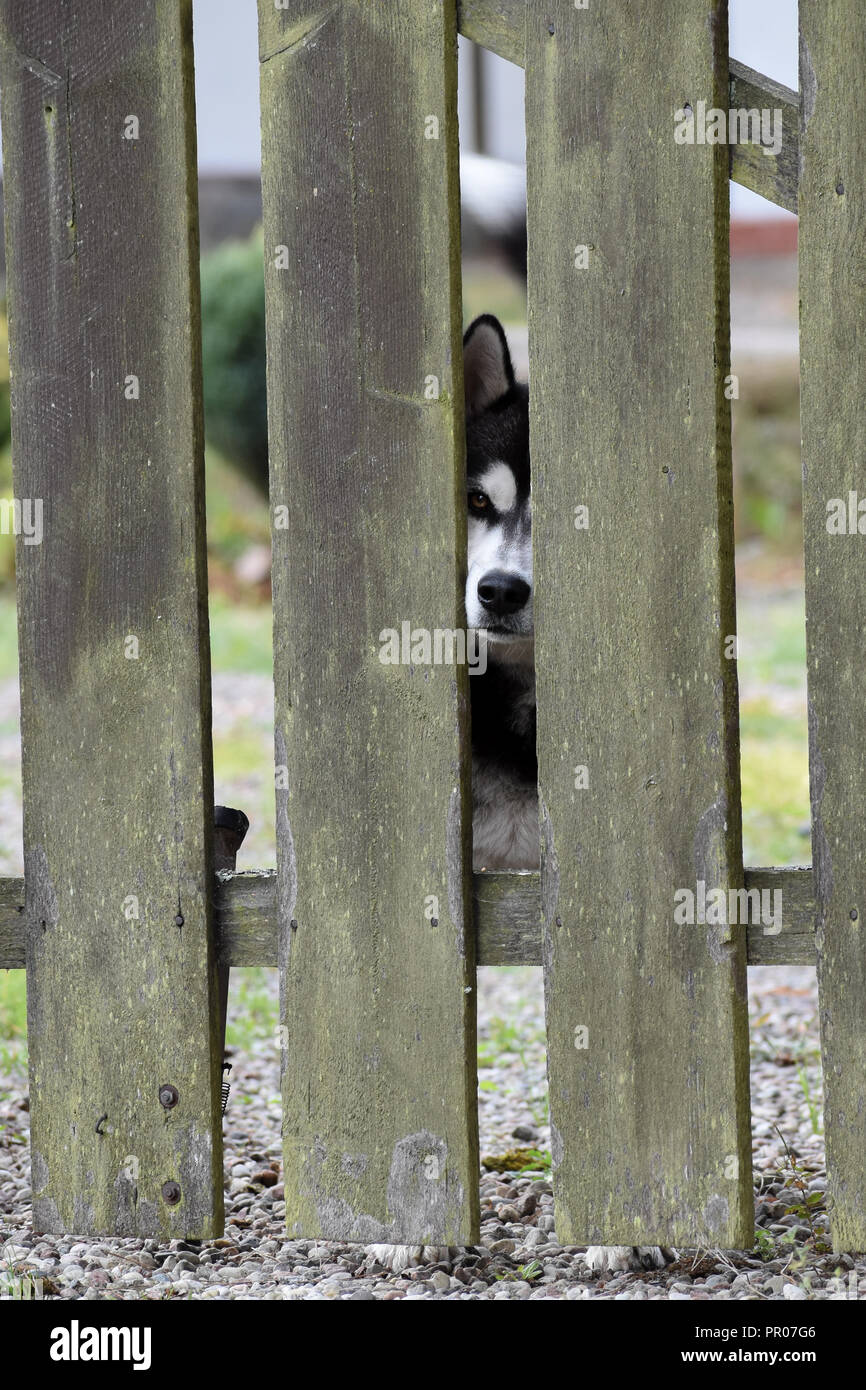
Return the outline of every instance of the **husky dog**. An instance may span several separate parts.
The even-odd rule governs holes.
[[[472,709],[473,868],[477,870],[533,869],[539,864],[533,615],[528,387],[516,382],[504,331],[496,318],[486,315],[473,321],[463,341],[466,408],[468,567],[465,597],[467,625],[485,635],[487,663],[485,674],[473,674],[470,682]]]
[[[495,316],[483,315],[473,322],[464,336],[468,537],[468,570],[464,601],[468,626],[486,633],[487,669],[471,676],[473,810],[473,869],[522,870],[539,868],[533,602],[528,387],[516,381],[504,330]],[[663,1267],[671,1255],[657,1247],[600,1247],[589,1247],[586,1259],[591,1271]],[[372,1258],[398,1272],[412,1265],[448,1259],[446,1247],[373,1245],[367,1249]]]

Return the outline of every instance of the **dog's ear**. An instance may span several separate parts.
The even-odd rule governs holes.
[[[467,418],[478,415],[507,393],[514,384],[514,372],[504,331],[498,319],[491,315],[482,315],[474,320],[464,335],[464,377]]]

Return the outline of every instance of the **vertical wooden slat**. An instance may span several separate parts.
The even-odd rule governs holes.
[[[727,26],[724,0],[661,0],[652,13],[621,0],[577,10],[570,0],[528,7],[526,56],[529,200],[529,300],[544,938],[557,1233],[566,1242],[744,1245],[751,1229],[744,927],[675,924],[675,892],[742,884],[735,668],[723,651],[735,629],[728,401],[727,147],[675,143],[675,112],[687,103],[727,108]]]
[[[863,828],[866,779],[866,703],[863,684],[866,599],[866,534],[858,506],[866,496],[866,120],[866,32],[857,0],[800,0],[801,161],[799,210],[801,399],[813,861],[828,1174],[834,1246],[841,1250],[866,1248],[866,1032],[862,1007],[866,994],[866,865]]]
[[[0,49],[16,496],[43,503],[43,543],[18,542],[33,1206],[36,1229],[170,1236],[219,1234],[222,1220],[219,1047],[210,928],[212,788],[198,326],[196,176],[190,3],[185,0],[150,0],[106,14],[100,1],[2,0]]]
[[[292,1232],[355,1240],[466,1242],[478,1229],[478,1171],[474,1044],[474,970],[468,848],[466,667],[382,664],[380,634],[386,628],[457,628],[460,608],[456,539],[463,527],[463,429],[457,165],[455,5],[412,0],[385,6],[351,0],[323,9],[301,0],[281,11],[261,0],[260,19],[271,488],[273,507],[278,859],[286,1210]]]

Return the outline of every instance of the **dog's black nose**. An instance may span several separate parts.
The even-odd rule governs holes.
[[[489,572],[479,581],[477,590],[479,601],[488,612],[497,616],[506,616],[514,613],[524,606],[530,595],[530,585],[517,575],[502,570]]]

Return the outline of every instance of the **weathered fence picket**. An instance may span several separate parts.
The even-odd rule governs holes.
[[[728,344],[728,152],[725,146],[675,144],[674,113],[688,103],[723,106],[728,90],[725,0],[672,0],[657,7],[650,25],[643,9],[620,5],[576,10],[571,0],[528,10],[526,62],[531,427],[536,565],[536,649],[549,1084],[558,1236],[567,1242],[740,1245],[749,1240],[752,1220],[744,928],[675,924],[676,891],[742,886],[736,671],[726,647],[735,631],[729,404],[724,394]],[[635,101],[633,73],[643,73],[641,100]]]
[[[196,184],[190,3],[152,0],[107,15],[98,0],[66,5],[4,0],[0,8],[0,51],[16,496],[43,504],[43,543],[18,542],[33,1214],[36,1229],[170,1236],[219,1234],[223,1220],[219,1034],[210,927],[212,781],[199,361]]]
[[[280,11],[260,0],[261,80],[275,632],[278,872],[286,1207],[290,1231],[339,1239],[459,1242],[475,1238],[478,1218],[474,964],[470,882],[466,667],[382,664],[380,631],[460,628],[460,570],[464,504],[455,7],[410,0],[392,7],[347,0],[327,11],[301,0]]]
[[[863,695],[866,544],[858,527],[857,501],[866,497],[866,410],[863,387],[866,364],[864,247],[866,243],[866,34],[858,0],[800,0],[801,121],[800,180],[801,399],[813,870],[825,1105],[826,1147],[834,1242],[838,1249],[866,1249],[866,953],[863,936],[866,905],[863,847],[863,795],[866,784],[866,702]],[[832,504],[839,502],[846,520],[841,534]],[[849,495],[854,494],[854,530],[849,525]]]

